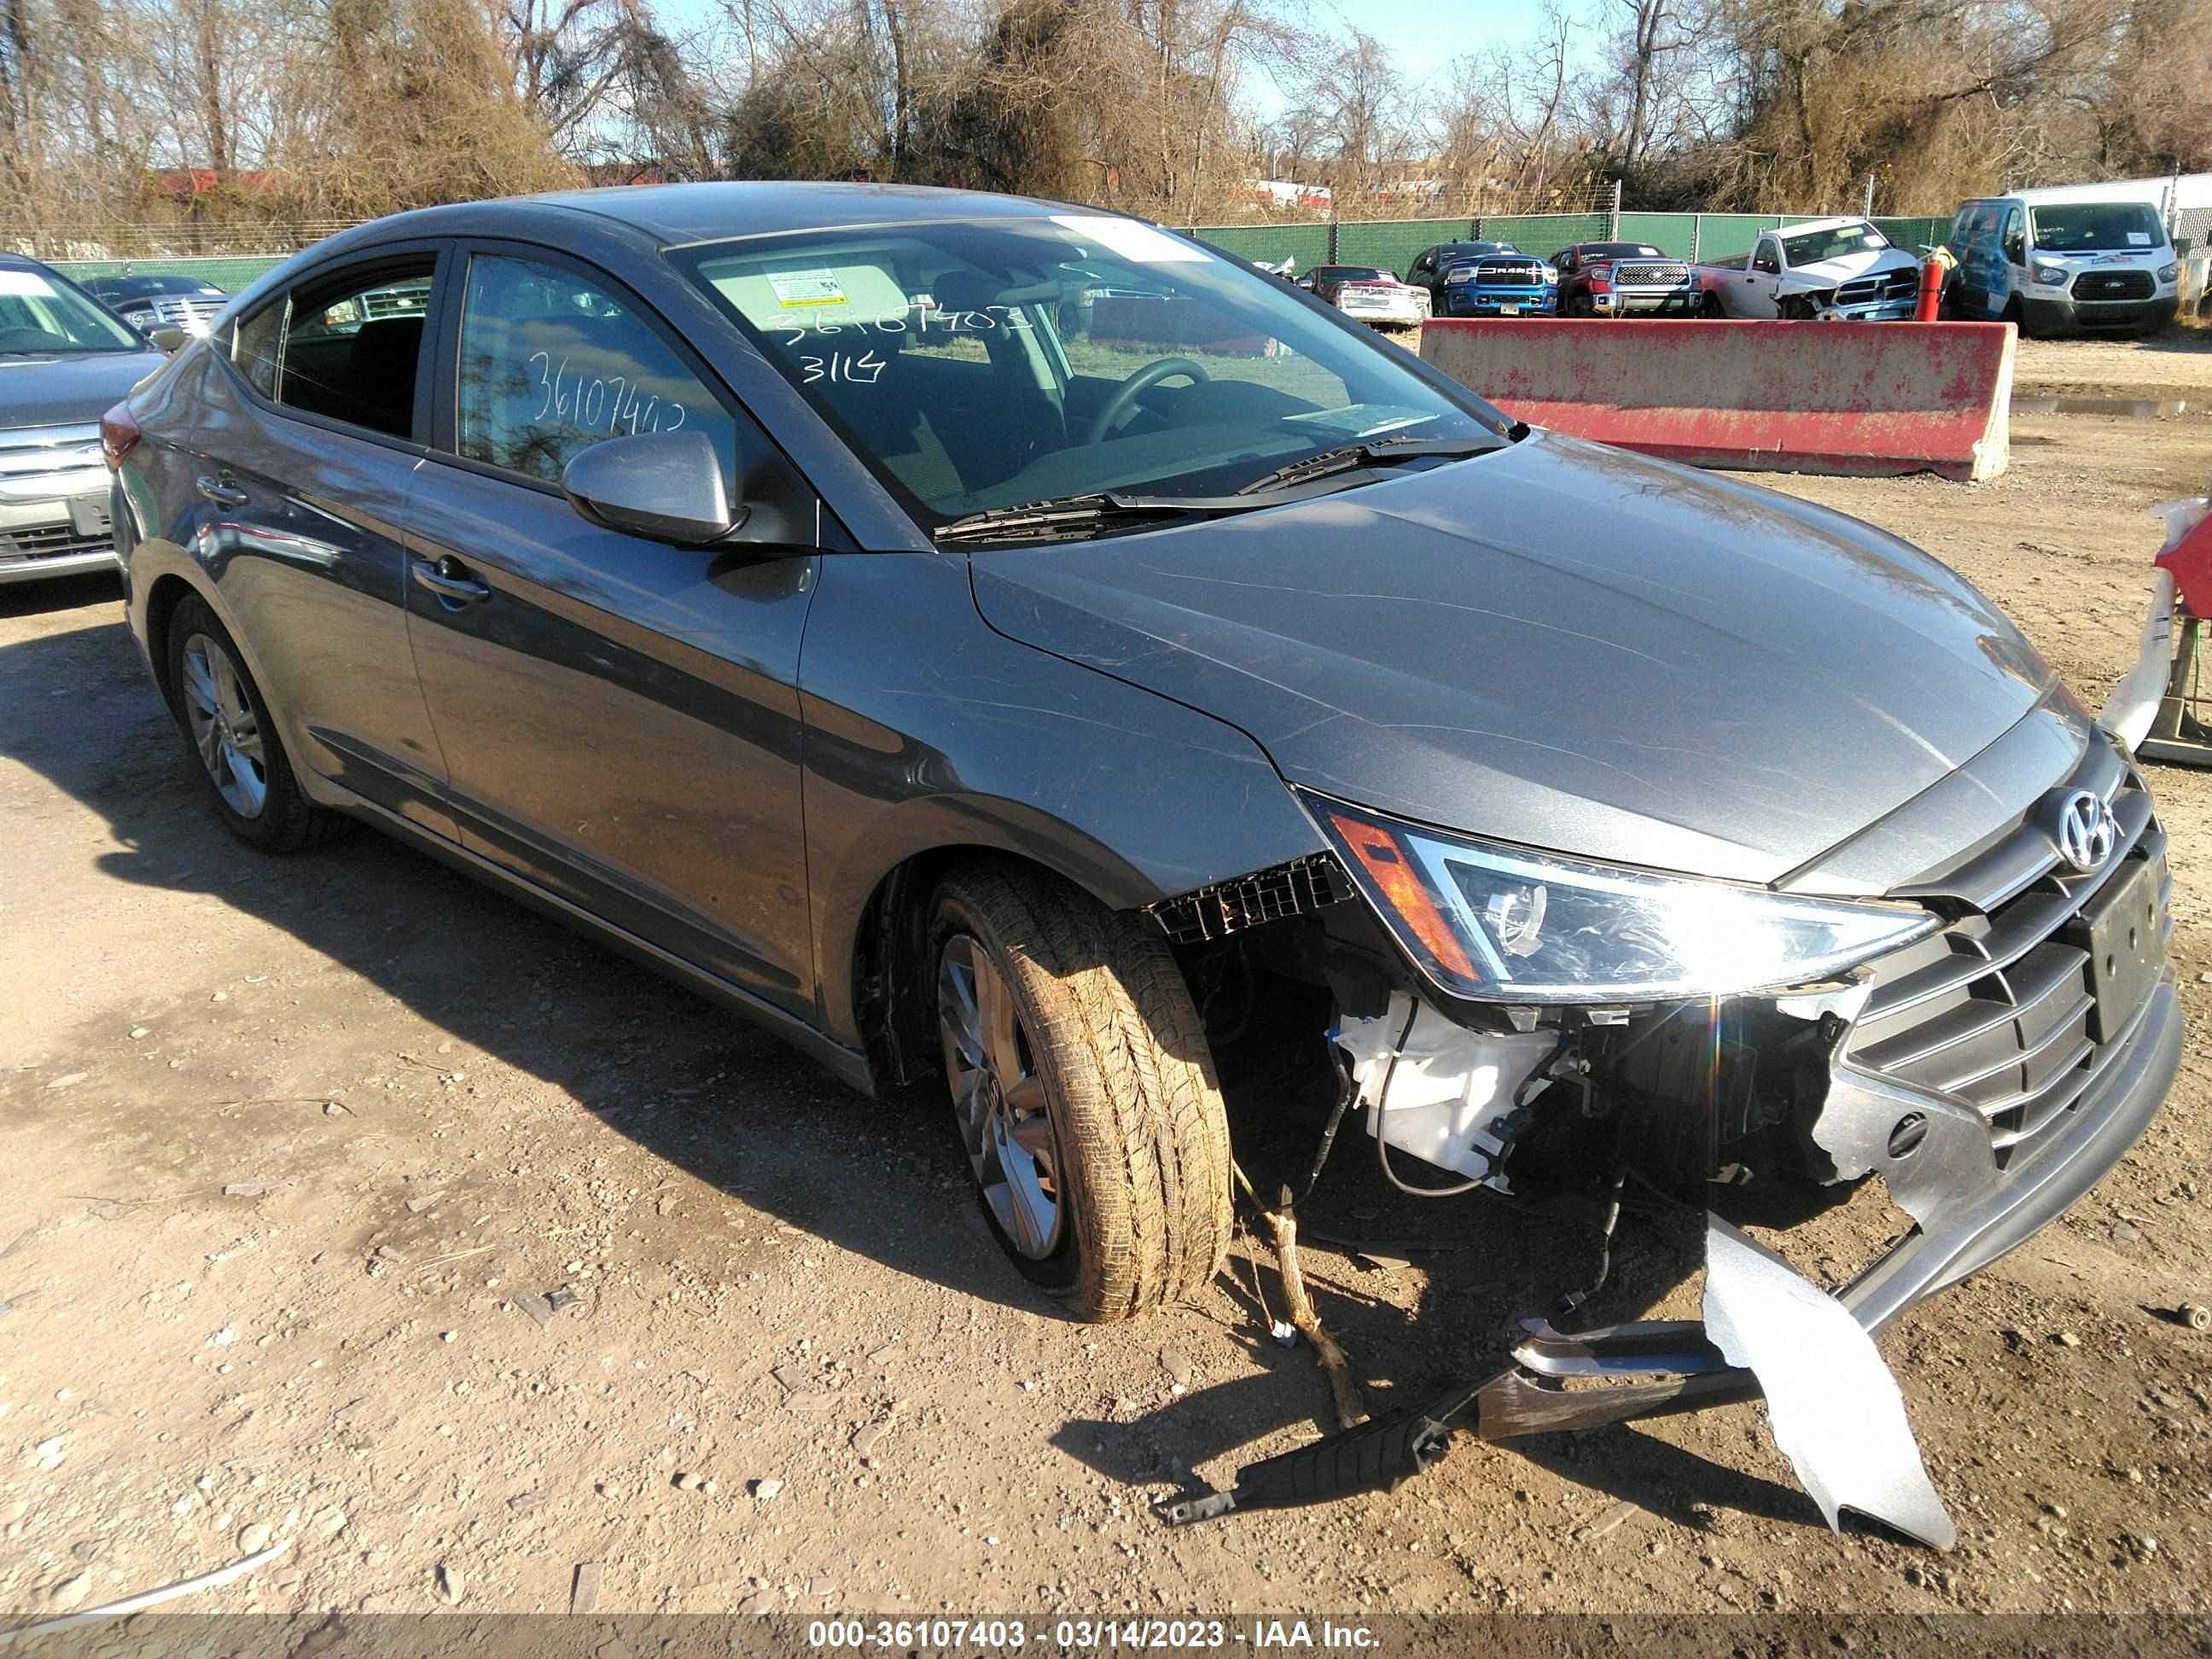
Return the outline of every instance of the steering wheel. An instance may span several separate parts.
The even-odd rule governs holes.
[[[1085,441],[1091,445],[1102,441],[1121,418],[1127,413],[1143,392],[1164,380],[1182,375],[1195,383],[1204,383],[1211,378],[1202,366],[1185,357],[1173,356],[1160,358],[1139,368],[1125,380],[1091,421]]]

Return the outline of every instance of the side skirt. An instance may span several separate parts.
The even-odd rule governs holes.
[[[873,1099],[879,1094],[872,1068],[865,1054],[836,1043],[817,1030],[786,1012],[453,842],[358,796],[349,796],[338,809],[598,940],[681,987],[743,1017],[795,1047],[845,1083]]]

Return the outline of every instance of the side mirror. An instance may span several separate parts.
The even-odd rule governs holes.
[[[172,325],[167,325],[151,330],[148,337],[153,346],[165,353],[173,355],[187,343],[190,337],[183,329]]]
[[[712,441],[702,432],[677,431],[609,439],[580,452],[566,465],[560,483],[572,506],[583,518],[607,528],[682,546],[701,546],[723,539],[744,521],[744,509],[731,513],[720,459]]]

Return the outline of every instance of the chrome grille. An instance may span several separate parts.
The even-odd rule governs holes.
[[[69,523],[0,532],[0,563],[11,563],[112,550],[111,538],[79,536]]]
[[[2072,291],[2075,300],[2097,301],[2137,301],[2150,298],[2155,287],[2151,274],[2142,270],[2086,271],[2075,278]]]
[[[0,499],[44,492],[44,480],[104,467],[97,423],[61,425],[0,429]]]
[[[1681,264],[1615,264],[1613,279],[1618,285],[1659,285],[1674,286],[1686,283],[1689,278],[1688,267]]]
[[[1918,276],[1914,271],[1900,270],[1846,283],[1839,286],[1835,294],[1835,303],[1844,305],[1872,303],[1876,301],[1914,299],[1918,292]]]
[[[204,334],[228,301],[224,297],[156,295],[150,301],[155,325],[179,327],[195,334]]]
[[[1851,1065],[1969,1103],[1990,1121],[2000,1158],[2065,1115],[2124,1042],[2097,1030],[2087,955],[2068,927],[2094,895],[2163,855],[2166,842],[2147,793],[2115,750],[2100,737],[2063,789],[2088,791],[2107,803],[2119,833],[2115,850],[2097,872],[2079,875],[2062,863],[2056,844],[2033,812],[1994,842],[1899,892],[1937,905],[1955,917],[1943,931],[1878,965],[1876,985],[1846,1041],[1844,1057]],[[2154,902],[2160,954],[2172,927],[2169,880],[2160,884]],[[2141,1007],[2128,1012],[2130,1031]]]

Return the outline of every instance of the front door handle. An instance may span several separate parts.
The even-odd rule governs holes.
[[[250,499],[247,492],[216,477],[203,475],[196,479],[196,488],[202,495],[211,501],[225,507],[234,507],[245,506]]]
[[[495,590],[469,574],[465,566],[453,557],[441,557],[434,563],[417,558],[410,562],[414,580],[443,598],[454,602],[469,603],[489,599]]]

